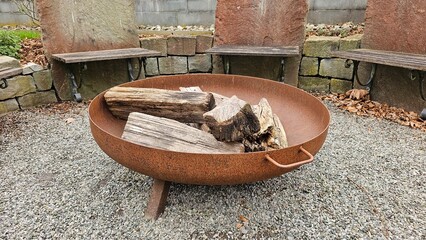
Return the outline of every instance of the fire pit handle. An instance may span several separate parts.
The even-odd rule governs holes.
[[[280,168],[287,169],[289,169],[301,166],[302,165],[312,162],[314,158],[312,154],[303,148],[301,145],[300,150],[301,151],[309,157],[310,158],[301,162],[298,162],[286,165],[280,164],[277,162],[267,154],[266,154],[265,158],[270,162],[276,166]]]

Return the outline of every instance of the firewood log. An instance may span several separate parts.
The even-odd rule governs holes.
[[[204,121],[203,114],[211,110],[215,104],[213,96],[211,93],[198,92],[186,92],[149,88],[115,87],[113,87],[105,93],[104,97],[109,108],[113,115],[122,119],[126,119],[131,112],[140,112],[160,117],[164,117],[187,123],[203,123]]]
[[[215,100],[215,104],[216,106],[219,105],[225,100],[229,99],[229,98],[224,96],[217,93],[212,92],[213,96]],[[200,87],[196,86],[192,86],[194,87],[180,87],[180,90],[186,92],[203,92],[203,91]]]
[[[218,141],[210,134],[174,120],[163,118],[141,113],[134,112],[129,114],[122,136],[122,138],[134,143],[147,147],[179,152],[196,153],[239,153],[244,152],[244,146],[240,143],[226,143]]]
[[[287,137],[283,126],[278,116],[275,113],[274,115],[271,107],[266,99],[262,98],[258,105],[252,105],[253,111],[259,120],[260,124],[260,131],[255,134],[252,139],[247,139],[249,140],[243,143],[248,147],[254,150],[260,150],[279,149],[283,148],[288,147]]]
[[[253,112],[250,104],[234,96],[229,99],[224,101],[219,105],[218,105],[212,110],[204,114],[207,126],[210,128],[211,132],[218,140],[227,142],[240,141],[246,137],[258,132],[260,128],[259,121]]]

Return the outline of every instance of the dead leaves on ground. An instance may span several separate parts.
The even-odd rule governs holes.
[[[354,89],[349,91],[345,94],[331,94],[323,96],[318,96],[322,100],[326,100],[330,101],[339,108],[355,114],[359,116],[373,116],[379,119],[384,119],[392,121],[400,124],[406,126],[413,128],[422,130],[426,132],[426,121],[422,120],[418,114],[414,112],[405,111],[404,109],[389,106],[389,105],[370,100],[367,90]]]
[[[21,48],[19,51],[21,64],[25,64],[29,62],[32,62],[40,65],[46,68],[48,64],[48,61],[44,53],[43,45],[41,39],[25,39],[21,44]]]

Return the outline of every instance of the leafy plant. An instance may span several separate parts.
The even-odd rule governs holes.
[[[19,50],[21,47],[20,43],[22,39],[11,31],[0,31],[0,55],[4,55],[16,58],[19,58]]]

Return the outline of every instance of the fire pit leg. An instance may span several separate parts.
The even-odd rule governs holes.
[[[154,179],[153,186],[152,184],[150,199],[149,199],[147,207],[145,211],[145,216],[147,219],[151,219],[155,220],[164,212],[167,198],[170,187],[170,182],[157,179]]]

